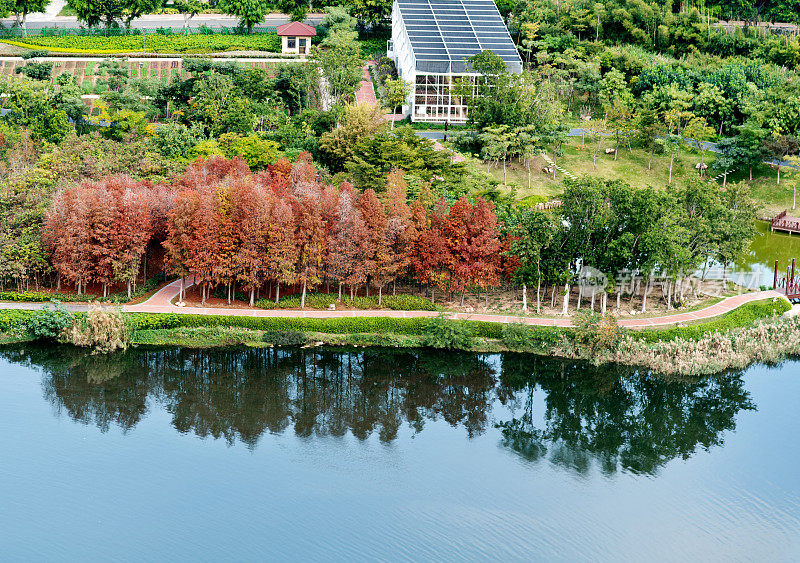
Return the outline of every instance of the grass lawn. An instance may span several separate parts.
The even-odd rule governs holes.
[[[572,137],[564,144],[563,154],[557,161],[558,166],[579,177],[584,175],[623,180],[636,187],[665,187],[669,178],[669,154],[657,154],[653,157],[652,168],[648,169],[649,154],[640,149],[629,150],[625,147],[621,147],[616,161],[613,154],[605,154],[602,150],[594,166],[590,149],[581,147],[581,137]],[[790,169],[782,168],[780,186],[776,182],[776,171],[774,167],[763,165],[753,170],[753,182],[749,181],[748,170],[737,170],[728,174],[728,182],[746,181],[751,185],[753,197],[762,205],[761,214],[770,216],[786,208],[791,208],[792,189],[800,179],[800,173]],[[531,180],[528,188],[528,169],[517,161],[506,163],[506,181],[509,187],[515,186],[519,198],[531,196],[557,197],[563,190],[562,183],[566,175],[557,171],[555,182],[550,174],[546,174],[541,170],[549,164],[539,156],[531,166]],[[673,164],[673,182],[680,182],[697,174],[695,165],[700,162],[700,154],[695,151],[683,150]],[[503,183],[503,164],[492,165],[488,167],[489,174]],[[487,164],[477,158],[469,159],[470,165],[487,170]],[[714,153],[707,151],[703,159],[710,167],[715,159]],[[603,147],[613,148],[614,144],[610,138]],[[709,169],[708,176],[716,176],[717,172]]]

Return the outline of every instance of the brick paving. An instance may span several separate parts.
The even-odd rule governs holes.
[[[377,100],[374,89],[369,72],[369,66],[367,63],[362,70],[362,81],[361,79],[359,90],[356,91],[356,101],[357,105],[367,105],[378,106]]]

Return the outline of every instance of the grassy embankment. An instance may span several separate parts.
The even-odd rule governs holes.
[[[654,154],[651,169],[648,169],[649,154],[643,150],[635,148],[629,151],[627,147],[621,147],[616,161],[613,154],[600,154],[594,167],[589,147],[581,148],[581,137],[571,137],[563,146],[564,155],[558,158],[557,165],[577,176],[588,175],[623,180],[635,187],[665,187],[669,179],[669,154]],[[727,182],[747,181],[752,186],[752,195],[762,206],[762,213],[766,216],[791,207],[793,188],[800,179],[800,173],[790,168],[781,168],[781,183],[777,184],[777,173],[774,167],[763,165],[753,169],[753,181],[749,182],[749,170],[736,170],[729,173]],[[557,172],[555,182],[551,175],[544,174],[541,169],[548,165],[544,159],[538,157],[531,167],[531,184],[529,189],[527,168],[516,161],[508,163],[506,167],[506,180],[509,187],[516,186],[518,197],[539,196],[556,199],[562,191],[563,173]],[[683,150],[673,164],[673,183],[698,175],[694,165],[700,162],[700,155],[695,151]],[[503,169],[501,164],[489,166],[488,172],[503,185]],[[720,173],[710,169],[716,157],[712,152],[706,151],[704,161],[709,167],[708,176],[715,176]],[[470,159],[470,165],[487,171],[487,165],[479,159]],[[604,148],[613,148],[615,143],[611,139],[604,143]]]
[[[472,321],[453,321],[412,318],[359,317],[328,319],[308,318],[263,318],[211,315],[133,314],[129,316],[132,345],[183,346],[197,348],[244,345],[249,346],[269,346],[283,335],[294,344],[400,347],[405,348],[434,347],[482,352],[516,351],[593,361],[598,364],[614,362],[641,366],[668,374],[696,375],[743,367],[755,361],[776,362],[790,354],[800,353],[800,318],[778,318],[791,307],[785,300],[777,299],[750,303],[716,319],[689,326],[655,330],[625,331],[606,319],[593,319],[575,328],[540,327]],[[31,340],[24,331],[34,311],[1,311],[0,316],[0,344]]]

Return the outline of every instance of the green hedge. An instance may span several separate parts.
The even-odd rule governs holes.
[[[331,304],[363,310],[379,308],[377,296],[351,298],[346,297],[339,303],[337,294],[319,293],[307,293],[305,307],[309,309],[327,309]],[[436,306],[429,300],[421,296],[403,294],[399,295],[383,295],[380,308],[391,310],[421,311],[437,311]],[[293,295],[281,298],[277,306],[272,299],[258,299],[254,305],[263,309],[300,309],[301,296]]]
[[[104,298],[93,294],[85,294],[79,295],[72,293],[54,292],[13,292],[5,291],[0,293],[0,301],[23,302],[33,303],[40,302],[48,302],[53,300],[65,302],[84,302],[95,301],[111,303],[123,303],[128,302],[127,291],[113,293]],[[163,273],[150,278],[143,284],[139,284],[134,292],[132,292],[132,299],[141,296],[155,288],[165,280]]]
[[[791,308],[790,303],[784,299],[758,301],[746,304],[714,320],[685,327],[676,327],[665,329],[629,331],[631,337],[650,343],[661,341],[669,341],[679,338],[691,340],[698,340],[708,333],[715,332],[723,332],[735,328],[752,325],[755,321],[781,315]]]
[[[202,327],[240,327],[255,330],[295,330],[335,334],[362,333],[390,333],[412,335],[419,335],[423,333],[427,318],[413,318],[409,319],[380,317],[310,318],[296,318],[274,317],[261,318],[245,316],[223,315],[198,315],[137,313],[132,315],[131,324],[135,330],[145,330]],[[498,339],[502,336],[500,323],[473,321],[452,321],[468,326],[474,336]]]

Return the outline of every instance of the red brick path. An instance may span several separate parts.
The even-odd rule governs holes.
[[[440,313],[429,311],[402,311],[368,310],[350,311],[230,309],[191,307],[178,307],[172,304],[172,300],[179,294],[180,281],[178,280],[167,285],[143,303],[124,307],[129,312],[200,314],[211,314],[258,317],[327,318],[358,317],[382,317],[403,318],[432,317]],[[779,293],[772,291],[761,291],[729,297],[713,305],[699,310],[647,318],[623,318],[618,321],[620,326],[628,328],[640,328],[661,326],[713,318],[735,309],[749,302],[775,297],[784,298]],[[458,313],[445,313],[451,318],[461,320],[471,320],[506,323],[519,322],[530,325],[568,327],[573,326],[570,320],[565,318],[552,318],[520,317],[508,315]]]

